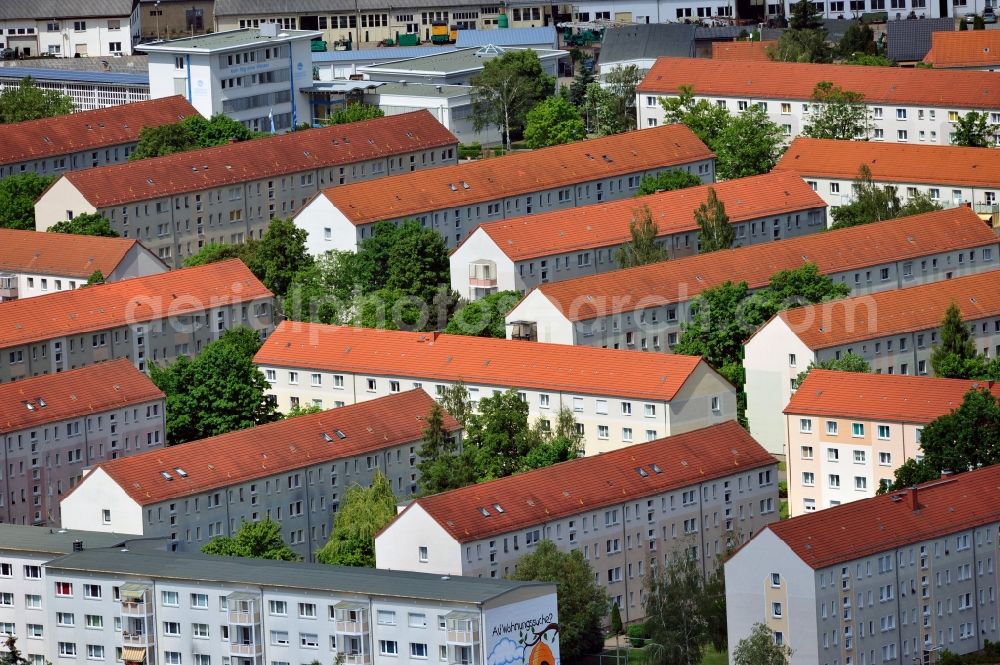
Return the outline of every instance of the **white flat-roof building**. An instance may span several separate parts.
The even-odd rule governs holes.
[[[284,30],[272,23],[261,27],[235,30],[142,45],[141,50],[149,54],[150,91],[152,99],[181,94],[206,118],[221,113],[241,122],[254,132],[284,132],[310,119],[307,114],[308,102],[301,89],[312,85],[312,71],[310,41],[321,33],[310,31]]]
[[[279,409],[286,412],[296,405],[343,406],[418,387],[438,398],[448,386],[463,382],[474,407],[483,398],[511,389],[519,391],[529,406],[529,419],[554,421],[562,407],[571,410],[582,434],[585,454],[594,454],[734,419],[736,413],[735,388],[698,356],[648,356],[635,353],[455,335],[368,329],[284,321],[255,355],[255,363],[265,374]]]
[[[59,0],[5,0],[0,6],[0,47],[14,49],[20,57],[35,57],[45,54],[56,57],[114,56],[131,54],[134,37],[138,35],[139,13],[132,0],[92,0],[69,3]]]
[[[559,75],[559,62],[570,57],[567,51],[552,49],[528,49],[516,47],[486,44],[477,47],[459,48],[449,52],[435,53],[392,61],[358,66],[356,71],[369,80],[392,82],[405,81],[415,83],[470,85],[473,78],[483,71],[486,62],[507,52],[531,50],[538,56],[543,73],[554,78]]]

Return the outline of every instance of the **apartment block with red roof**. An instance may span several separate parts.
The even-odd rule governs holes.
[[[60,175],[64,172],[126,162],[137,144],[142,128],[172,124],[197,113],[194,107],[180,95],[164,98],[115,106],[94,110],[0,126],[0,178],[31,172],[46,176]]]
[[[283,537],[297,553],[308,561],[328,540],[334,514],[346,491],[353,485],[369,486],[377,469],[386,475],[400,500],[417,492],[418,472],[416,467],[425,419],[434,401],[423,391],[411,390],[400,394],[229,433],[122,459],[92,464],[75,489],[60,500],[63,527],[169,538],[177,551],[197,551],[214,536],[234,536],[243,521],[255,522],[268,516],[281,524]],[[446,414],[444,424],[451,436],[460,437],[461,425]]]
[[[704,290],[731,281],[745,281],[751,290],[763,287],[777,271],[796,269],[809,262],[836,282],[847,284],[856,295],[902,288],[1000,268],[1000,248],[996,235],[968,208],[958,208],[723,251],[537,286],[507,315],[508,337],[586,346],[668,352],[679,340],[683,325],[691,321],[691,301]]]
[[[677,125],[657,128],[655,132],[632,132],[473,161],[441,169],[400,175],[373,182],[323,189],[294,216],[295,223],[309,232],[307,247],[312,254],[319,255],[334,249],[354,252],[359,242],[370,236],[376,222],[416,220],[440,233],[449,247],[456,247],[478,224],[633,197],[643,177],[680,169],[711,183],[714,179],[714,155],[687,126]]]
[[[699,228],[693,213],[707,200],[709,188],[713,189],[724,206],[735,235],[734,246],[743,246],[804,235],[826,229],[826,207],[824,202],[796,173],[771,173],[714,184],[521,217],[479,225],[450,255],[452,288],[466,298],[473,299],[498,291],[515,290],[522,293],[538,285],[616,270],[615,250],[630,239],[629,225],[632,219],[641,217],[647,207],[659,231],[658,242],[667,249],[671,259],[697,254],[699,250]]]
[[[528,405],[529,419],[551,427],[564,407],[572,412],[588,455],[732,420],[737,416],[735,388],[698,356],[645,354],[450,334],[404,332],[283,321],[255,355],[255,362],[265,375],[279,409],[286,412],[296,406],[314,405],[324,408],[353,404],[419,387],[435,398],[442,396],[448,387],[462,382],[474,410],[481,399],[514,389]]]
[[[973,652],[998,639],[997,568],[1000,540],[1000,466],[992,466],[771,524],[760,531],[725,563],[728,640],[731,660],[734,647],[751,632],[754,623],[764,623],[778,641],[791,647],[790,665],[832,665],[836,663],[936,663],[944,649],[959,655]]]
[[[875,184],[896,187],[897,195],[904,202],[921,193],[945,208],[968,204],[986,220],[997,214],[1000,194],[1000,151],[984,150],[980,148],[830,140],[799,137],[794,140],[775,167],[775,171],[796,173],[806,181],[826,203],[834,208],[851,203],[855,198],[854,185],[862,165],[868,168]],[[1000,111],[992,114],[996,123],[1000,123]],[[947,168],[938,168],[942,164],[947,164]]]
[[[963,31],[931,33],[931,48],[922,61],[936,69],[957,69],[996,72],[1000,71],[1000,34],[993,30],[971,30]]]
[[[127,358],[142,372],[149,364],[171,362],[180,356],[196,356],[205,345],[219,338],[226,330],[241,325],[250,327],[266,337],[274,327],[274,296],[239,259],[178,270],[41,296],[0,303],[0,383],[60,372],[119,358]]]
[[[58,222],[83,213],[100,213],[122,237],[138,239],[172,267],[181,266],[184,258],[198,252],[207,243],[234,244],[261,237],[272,219],[292,217],[318,191],[359,181],[457,163],[457,139],[425,110],[373,120],[315,129],[64,174],[35,203],[36,228],[43,231]]]
[[[786,310],[775,316],[746,341],[744,366],[746,375],[747,411],[751,434],[772,453],[788,455],[784,409],[791,399],[797,377],[811,363],[840,358],[849,353],[863,357],[876,373],[924,376],[931,375],[930,355],[938,340],[938,331],[947,308],[954,302],[971,332],[977,351],[989,357],[1000,355],[1000,272],[989,271],[909,288],[851,297],[827,303]]]
[[[165,396],[148,378],[124,358],[60,373],[26,379],[20,382],[0,384],[0,410],[4,415],[0,427],[0,440],[4,445],[4,490],[0,499],[0,522],[40,526],[60,524],[59,501],[79,481],[87,467],[99,462],[133,455],[165,445]]]
[[[87,284],[89,278],[99,271],[106,282],[166,272],[169,268],[136,240],[67,234],[0,229],[0,246],[5,249],[0,256],[0,302],[74,289]]]
[[[668,565],[676,555],[686,555],[696,560],[703,574],[711,573],[728,546],[743,541],[778,519],[777,462],[734,421],[708,427],[443,493],[416,499],[375,537],[377,568],[474,577],[503,578],[509,576],[520,557],[533,552],[540,541],[550,540],[562,551],[578,550],[593,568],[598,581],[618,606],[626,623],[644,618],[645,577],[659,565]]]
[[[811,371],[793,394],[784,411],[789,453],[786,458],[790,515],[794,516],[874,496],[877,490],[893,483],[895,470],[908,460],[921,458],[921,435],[924,425],[960,406],[966,393],[972,389],[989,388],[1000,396],[1000,389],[986,382],[894,374],[850,373],[816,369]]]
[[[679,95],[682,87],[691,86],[696,100],[705,100],[737,113],[753,105],[762,107],[790,140],[802,134],[809,121],[814,89],[819,82],[829,82],[845,90],[861,93],[871,118],[866,138],[875,141],[949,146],[957,119],[970,111],[991,113],[1000,112],[1000,91],[991,72],[898,68],[875,69],[862,66],[822,64],[677,58],[660,58],[637,88],[638,127],[656,127],[665,121],[660,99]]]

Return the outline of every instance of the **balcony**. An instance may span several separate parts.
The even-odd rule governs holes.
[[[497,275],[495,262],[491,261],[477,261],[469,264],[469,285],[476,288],[491,289],[497,287]]]
[[[449,646],[472,646],[479,643],[479,616],[474,613],[455,611],[449,613],[445,616],[446,626],[446,641]]]
[[[253,658],[258,657],[262,655],[262,646],[260,643],[244,642],[230,642],[230,656]]]
[[[369,632],[368,613],[367,604],[348,602],[346,601],[338,603],[334,606],[335,624],[335,632],[339,635],[362,635]]]
[[[155,645],[155,635],[148,633],[122,632],[122,647],[131,647],[148,648]]]
[[[241,592],[237,592],[227,595],[227,602],[229,621],[230,625],[245,626],[250,626],[260,624],[260,615],[259,596],[249,593]]]
[[[4,301],[17,299],[18,295],[17,277],[10,273],[0,273],[0,301]]]
[[[346,665],[370,665],[371,661],[370,655],[361,652],[343,653],[344,658],[343,661]]]

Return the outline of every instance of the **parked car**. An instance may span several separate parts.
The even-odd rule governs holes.
[[[15,59],[16,55],[16,52],[13,48],[4,48],[0,49],[0,59],[4,60]]]
[[[995,12],[992,7],[986,7],[983,12],[982,15],[983,22],[987,24],[993,24],[997,23],[997,17]]]
[[[968,13],[964,15],[964,19],[963,19],[966,23],[971,24],[975,22],[976,14],[974,13]]]

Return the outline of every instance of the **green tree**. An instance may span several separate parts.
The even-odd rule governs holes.
[[[833,221],[831,228],[836,229],[843,228],[896,218],[900,216],[902,208],[894,186],[880,186],[873,181],[871,170],[863,163],[859,168],[858,176],[853,185],[854,199],[851,203],[835,208],[831,214]]]
[[[973,20],[973,30],[985,30],[986,28],[985,22],[982,16],[978,14],[975,14]]]
[[[450,266],[447,247],[441,234],[429,228],[425,228],[417,220],[408,220],[397,226],[391,222],[381,222],[375,225],[372,235],[361,243],[358,250],[356,264],[363,291],[368,292],[386,287],[400,289],[403,293],[414,296],[426,303],[432,303],[439,292],[441,284],[450,284]]]
[[[657,174],[644,176],[641,181],[636,196],[642,196],[656,193],[662,191],[670,191],[703,185],[702,180],[696,175],[681,170],[671,169]]]
[[[919,461],[913,458],[908,458],[904,463],[895,469],[893,482],[881,481],[876,494],[884,494],[888,492],[901,490],[940,478],[940,472],[934,469],[923,460]]]
[[[426,425],[423,431],[418,463],[420,495],[425,496],[463,487],[476,482],[475,470],[469,456],[463,454],[454,437],[447,432],[444,426],[445,409],[436,401],[432,406],[426,420]]]
[[[340,506],[335,513],[333,526],[329,540],[316,554],[317,561],[326,564],[375,568],[374,538],[376,534],[395,517],[397,502],[388,479],[380,470],[376,470],[370,486],[366,488],[355,484],[348,489]]]
[[[586,135],[583,121],[577,108],[563,97],[551,97],[541,101],[527,113],[524,137],[526,144],[532,149],[568,143],[583,139]]]
[[[821,12],[817,9],[813,3],[808,0],[799,0],[791,5],[791,15],[789,21],[789,28],[792,30],[825,30]]]
[[[783,151],[784,134],[782,129],[770,120],[764,110],[757,106],[752,106],[739,114],[731,117],[710,147],[716,152],[716,175],[722,179],[735,179],[769,172],[777,162]]]
[[[468,416],[464,444],[465,448],[472,456],[476,470],[476,477],[480,480],[491,480],[511,475],[521,470],[522,461],[539,442],[528,421],[528,405],[513,389],[502,393],[480,399],[477,412]]]
[[[272,219],[269,224],[267,230],[255,246],[255,251],[248,265],[252,272],[263,282],[265,286],[279,297],[284,299],[296,274],[312,264],[312,258],[306,249],[307,231],[296,226],[290,219]]]
[[[629,224],[631,240],[615,250],[615,261],[619,268],[628,268],[650,264],[666,260],[668,256],[668,252],[657,240],[659,233],[658,225],[652,218],[652,213],[648,205],[644,204],[639,208],[634,209]]]
[[[469,302],[458,308],[449,319],[445,332],[451,334],[499,338],[506,339],[505,317],[521,299],[521,294],[516,291],[500,291]]]
[[[615,67],[603,75],[601,88],[604,93],[598,97],[598,131],[602,136],[626,132],[636,128],[636,88],[643,77],[642,71],[635,65]]]
[[[0,665],[30,665],[30,661],[22,655],[22,653],[16,644],[17,637],[12,634],[8,634],[4,641],[5,652],[0,653]]]
[[[720,556],[714,569],[703,582],[702,591],[699,597],[699,612],[706,622],[706,629],[709,641],[717,652],[725,652],[728,645],[728,630],[726,604],[724,558]],[[728,557],[733,550],[730,546],[725,556]]]
[[[565,406],[558,411],[555,429],[546,419],[538,419],[532,429],[533,437],[533,446],[524,457],[519,470],[526,471],[549,466],[580,457],[583,449],[583,439],[572,411]]]
[[[469,417],[472,413],[473,409],[468,391],[462,380],[458,382],[446,387],[439,400],[443,409],[465,427]]]
[[[714,149],[718,138],[730,121],[731,117],[726,109],[711,103],[704,99],[698,100],[694,99],[694,91],[692,87],[687,85],[681,85],[678,95],[660,98],[660,103],[664,110],[665,117],[664,124],[683,124],[693,131],[704,144]]]
[[[989,123],[989,115],[984,112],[971,111],[959,117],[955,124],[951,139],[952,145],[972,147],[991,147],[994,143],[994,136],[1000,129],[1000,125]]]
[[[192,150],[224,145],[234,141],[244,141],[265,135],[253,132],[241,123],[223,114],[217,114],[207,119],[197,113],[177,122],[164,125],[144,127],[140,132],[137,148],[129,157],[130,161],[164,156]]]
[[[875,67],[895,67],[896,63],[881,55],[869,55],[856,53],[847,58],[844,62],[844,64],[864,66]]]
[[[15,123],[69,114],[74,111],[74,103],[69,96],[53,90],[43,90],[36,85],[31,76],[21,79],[17,87],[10,87],[0,92],[0,124]]]
[[[825,30],[804,29],[806,30],[786,30],[779,38],[777,44],[770,46],[767,53],[769,58],[775,61],[809,63],[832,63],[833,50],[827,41],[827,36]]]
[[[700,665],[705,645],[709,638],[708,623],[699,608],[699,598],[703,590],[703,583],[696,559],[685,554],[674,556],[668,565],[650,570],[646,578],[646,596],[644,602],[646,614],[646,626],[651,642],[647,648],[647,662],[651,665]]]
[[[356,257],[354,252],[335,250],[329,250],[296,273],[282,303],[283,315],[290,320],[309,321],[330,324],[342,324],[347,322],[352,311],[352,297],[356,288],[354,268]]]
[[[430,321],[424,306],[425,301],[398,288],[388,287],[369,294],[361,294],[351,304],[356,308],[355,315],[349,323],[365,328],[416,331],[430,329],[435,327]]]
[[[166,394],[167,414],[167,443],[173,445],[217,435],[273,421],[280,418],[272,402],[264,397],[269,385],[264,376],[253,363],[253,356],[260,347],[260,340],[257,332],[245,327],[229,329],[217,340],[208,344],[194,360],[183,355],[170,365],[150,364],[150,379]]]
[[[806,369],[799,373],[796,379],[796,386],[801,385],[810,371],[814,369],[819,369],[863,373],[871,373],[872,369],[869,363],[862,357],[852,352],[848,352],[839,358],[833,358],[817,362],[810,362]]]
[[[35,230],[34,204],[49,185],[55,181],[56,177],[41,176],[32,172],[21,174],[13,175],[0,179],[0,228],[27,230]]]
[[[968,25],[966,21],[962,20],[960,21],[959,22],[958,31],[968,31]]]
[[[873,56],[878,54],[878,47],[875,41],[874,33],[870,26],[860,21],[854,23],[846,30],[837,47],[838,55],[842,58],[848,59],[857,54]]]
[[[375,105],[358,102],[348,104],[344,107],[330,114],[323,122],[324,125],[335,125],[374,119],[384,117],[384,111],[379,107]]]
[[[103,284],[105,283],[106,279],[103,273],[99,270],[95,270],[88,278],[85,286],[89,286]]]
[[[130,161],[159,157],[192,150],[198,147],[188,129],[180,122],[162,125],[144,127],[140,132],[139,140],[136,148],[129,157]]]
[[[310,404],[306,406],[295,405],[283,416],[286,419],[294,418],[299,416],[315,414],[323,411],[322,407],[315,404]]]
[[[967,366],[977,355],[974,341],[967,325],[963,322],[960,310],[953,301],[946,310],[939,333],[940,343],[934,346],[931,353],[930,362],[935,375],[944,378],[968,378]]]
[[[530,49],[507,51],[486,61],[481,72],[472,77],[472,114],[474,128],[479,131],[488,126],[496,126],[500,131],[507,150],[511,148],[511,134],[520,132],[524,127],[528,111],[554,91],[554,80],[544,73],[536,53]]]
[[[715,188],[709,186],[707,201],[701,204],[694,212],[694,217],[700,229],[699,236],[699,253],[707,253],[723,249],[730,249],[735,239],[735,232],[729,221],[723,202],[718,199]]]
[[[573,81],[569,88],[569,100],[576,108],[582,108],[585,102],[588,87],[595,82],[595,76],[592,67],[587,67],[581,62]]]
[[[535,547],[534,551],[521,557],[515,566],[511,579],[523,581],[539,581],[555,583],[557,590],[557,603],[559,622],[560,655],[563,662],[577,662],[583,655],[599,652],[603,645],[602,621],[607,610],[607,594],[595,581],[595,572],[578,549],[568,552],[560,552],[553,542],[545,539]]]
[[[253,262],[257,247],[257,240],[249,240],[243,243],[235,244],[209,243],[204,246],[196,253],[185,258],[184,267],[191,267],[205,265],[220,261],[238,258],[248,265]]]
[[[843,89],[828,81],[821,81],[814,87],[808,122],[804,128],[802,135],[813,138],[849,140],[861,139],[868,140],[871,124],[870,113],[865,105],[863,94]]]
[[[107,237],[119,237],[118,233],[112,229],[108,220],[102,215],[98,213],[81,213],[72,219],[58,222],[48,228],[48,232]]]
[[[263,520],[255,522],[241,521],[240,527],[235,536],[219,536],[212,539],[202,547],[201,551],[206,554],[257,559],[264,559],[288,561],[296,561],[300,559],[282,539],[280,524],[265,516]]]
[[[618,662],[619,650],[619,637],[623,631],[623,625],[620,611],[617,601],[612,606],[610,624],[610,629],[615,638],[615,642],[616,662]]]
[[[734,665],[788,665],[792,651],[786,644],[779,645],[775,644],[773,632],[764,624],[755,622],[749,635],[738,642],[733,653]]]

